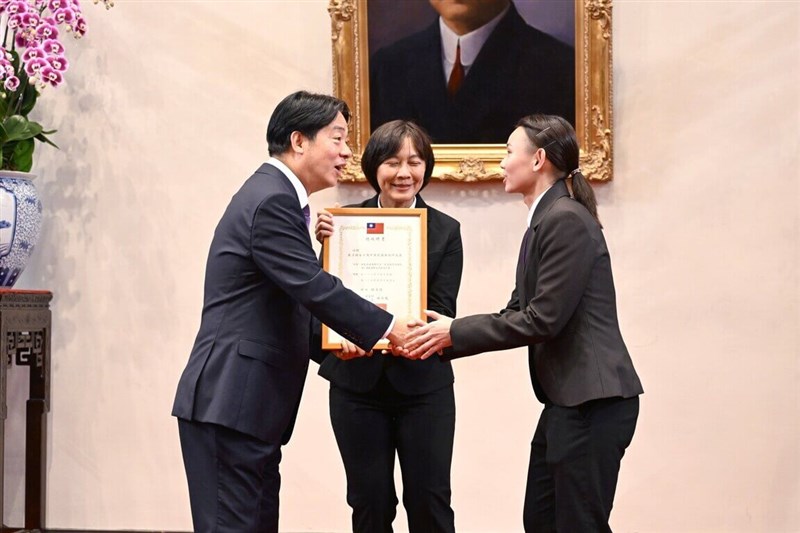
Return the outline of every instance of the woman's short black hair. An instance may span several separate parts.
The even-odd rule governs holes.
[[[293,131],[298,131],[310,139],[314,139],[317,133],[332,122],[336,117],[338,113],[342,113],[346,121],[349,121],[350,113],[347,104],[342,100],[329,95],[310,93],[306,91],[298,91],[287,96],[278,104],[270,118],[267,131],[267,138],[269,154],[273,156],[285,153],[291,145],[291,135]]]
[[[404,120],[395,120],[386,123],[377,128],[372,134],[369,139],[361,159],[362,170],[367,180],[377,193],[381,191],[377,179],[377,169],[383,162],[397,154],[400,150],[406,138],[410,139],[413,146],[418,154],[425,161],[425,171],[421,189],[429,183],[435,163],[430,137],[425,130],[413,122]]]

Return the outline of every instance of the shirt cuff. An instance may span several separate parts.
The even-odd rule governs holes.
[[[388,328],[384,334],[382,338],[388,338],[389,333],[391,332],[394,326],[396,318],[393,315],[390,323]]]

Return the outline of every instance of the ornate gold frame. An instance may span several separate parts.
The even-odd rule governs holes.
[[[581,148],[581,167],[585,175],[591,180],[606,181],[612,179],[612,0],[575,0],[576,18],[576,130]],[[354,156],[340,180],[351,182],[364,180],[360,167],[360,156],[369,136],[369,104],[366,0],[330,0],[328,10],[332,21],[333,75],[334,93],[349,103],[352,113],[350,135]],[[441,180],[471,182],[501,179],[499,164],[505,153],[504,145],[496,144],[434,145],[436,164],[434,177]]]

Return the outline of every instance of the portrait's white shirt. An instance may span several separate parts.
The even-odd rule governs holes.
[[[466,76],[481,49],[493,31],[510,8],[510,5],[497,16],[483,26],[467,34],[459,36],[449,28],[441,17],[439,19],[440,33],[442,41],[442,58],[445,80],[448,80],[455,63],[457,45],[461,45],[461,63],[464,67],[464,72]]]
[[[272,157],[266,162],[281,171],[289,180],[295,189],[298,197],[301,209],[305,207],[309,203],[307,191],[297,176],[282,162],[276,158]]]

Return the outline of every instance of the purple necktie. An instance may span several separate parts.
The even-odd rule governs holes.
[[[310,226],[311,216],[310,211],[310,207],[307,203],[307,205],[303,207],[303,213],[306,224],[308,228]]]

